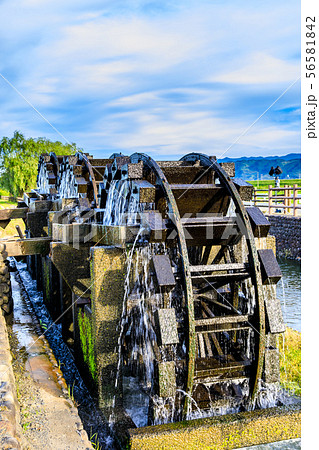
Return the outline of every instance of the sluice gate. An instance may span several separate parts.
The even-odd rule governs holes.
[[[276,284],[282,276],[274,254],[275,245],[274,238],[268,235],[270,224],[257,207],[248,206],[254,192],[251,185],[235,177],[234,163],[217,164],[216,158],[196,153],[189,154],[177,161],[155,161],[147,155],[136,153],[130,156],[115,154],[107,159],[96,159],[82,153],[61,157],[52,153],[39,158],[37,188],[24,195],[17,208],[0,211],[0,226],[5,227],[11,219],[22,218],[26,225],[25,234],[20,232],[19,239],[1,240],[2,274],[4,287],[1,291],[2,308],[7,313],[11,312],[10,285],[6,277],[8,256],[26,259],[29,272],[36,280],[53,319],[61,322],[63,334],[122,446],[141,441],[142,427],[154,427],[158,430],[185,420],[196,420],[223,414],[251,414],[257,410],[278,406],[279,378],[278,336],[285,331],[280,304],[276,296]],[[287,434],[270,438],[276,440],[297,436]]]

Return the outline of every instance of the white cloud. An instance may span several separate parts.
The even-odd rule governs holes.
[[[127,153],[138,151],[150,152],[160,159],[184,154],[193,151],[199,151],[212,155],[220,156],[243,155],[244,149],[265,156],[279,150],[288,153],[299,150],[299,133],[286,125],[279,124],[275,125],[261,122],[256,124],[244,135],[238,140],[250,124],[241,119],[218,118],[207,112],[196,112],[144,110],[142,111],[130,111],[119,114],[116,120],[110,120],[105,116],[98,121],[95,128],[99,130],[99,136],[89,136],[90,139],[105,140],[104,148],[123,150]],[[129,122],[129,129],[125,128]],[[224,153],[230,147],[229,151]]]
[[[250,84],[289,83],[289,82],[297,79],[300,75],[300,64],[297,62],[291,63],[263,53],[259,52],[246,56],[245,61],[240,63],[241,67],[236,70],[225,72],[223,74],[212,77],[210,81],[239,84]]]

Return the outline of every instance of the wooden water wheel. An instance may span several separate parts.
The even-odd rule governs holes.
[[[173,399],[175,413],[187,417],[194,408],[206,409],[225,404],[221,399],[236,399],[229,404],[243,405],[253,401],[257,397],[259,382],[263,377],[265,350],[267,344],[265,306],[265,294],[268,288],[263,285],[261,265],[255,242],[255,234],[251,226],[252,218],[241,199],[249,197],[252,187],[241,180],[232,178],[234,170],[232,166],[218,164],[214,157],[194,153],[185,156],[179,161],[166,161],[156,162],[148,156],[143,154],[115,158],[104,176],[104,183],[110,186],[118,180],[129,183],[140,203],[147,204],[147,208],[141,209],[140,222],[144,237],[141,244],[137,242],[135,247],[144,246],[146,242],[161,244],[148,253],[150,271],[155,280],[152,294],[147,294],[150,286],[139,286],[137,291],[133,289],[127,300],[127,312],[129,317],[123,335],[125,373],[140,377],[145,390],[145,375],[149,370],[150,361],[147,352],[152,354],[153,369],[151,387],[146,388],[151,396]],[[142,316],[148,323],[144,330],[136,331]],[[137,346],[143,347],[138,356],[133,356]],[[109,189],[104,194],[104,199],[108,197]],[[149,338],[147,345],[142,341]],[[133,335],[135,341],[130,343]]]

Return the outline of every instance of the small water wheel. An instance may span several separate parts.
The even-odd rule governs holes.
[[[94,207],[99,207],[99,185],[103,178],[107,161],[102,159],[94,159],[83,153],[78,153],[73,156],[68,156],[63,159],[60,170],[60,176],[58,186],[58,191],[60,198],[87,198],[90,204]]]
[[[278,278],[265,277],[267,262],[257,250],[255,241],[257,234],[264,241],[269,229],[261,213],[256,213],[261,222],[254,220],[255,209],[245,208],[241,196],[245,199],[253,187],[241,180],[231,179],[233,167],[225,165],[227,172],[212,158],[195,153],[187,155],[177,162],[156,162],[145,154],[135,154],[130,157],[116,157],[104,176],[104,183],[110,186],[104,194],[106,213],[121,203],[121,214],[117,214],[117,223],[111,220],[108,224],[123,225],[134,210],[139,212],[140,235],[135,242],[125,299],[122,344],[123,374],[130,383],[136,383],[150,400],[148,404],[149,423],[180,419],[200,410],[212,411],[217,408],[247,409],[256,401],[261,380],[265,378],[265,351],[275,349],[274,339],[270,342],[269,335],[282,331],[282,325],[271,327],[273,306],[278,306],[273,287]],[[120,186],[125,198],[117,192],[116,202],[114,193]],[[266,320],[265,305],[268,301],[268,312]]]
[[[84,153],[78,152],[74,155],[58,156],[53,153],[41,155],[39,159],[37,182],[37,193],[44,195],[49,195],[53,198],[87,198],[90,204],[94,207],[99,207],[100,190],[99,186],[103,180],[105,169],[108,163],[112,163],[114,159],[95,159]]]
[[[52,152],[49,154],[42,154],[39,158],[38,169],[37,182],[37,186],[39,194],[44,194],[53,195],[57,193],[57,186],[59,175],[59,170],[60,164],[63,160],[63,156],[57,156]]]

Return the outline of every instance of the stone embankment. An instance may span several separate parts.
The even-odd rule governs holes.
[[[276,237],[276,251],[277,257],[284,257],[290,259],[297,260],[301,260],[301,217],[297,217],[285,215],[266,215],[267,218],[271,224],[270,232],[268,233]]]

